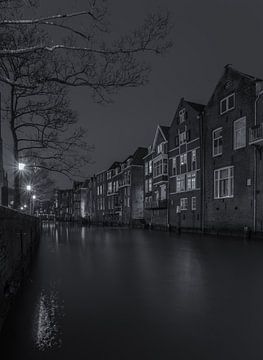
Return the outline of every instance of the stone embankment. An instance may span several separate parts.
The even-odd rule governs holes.
[[[0,206],[0,331],[9,309],[17,293],[21,283],[27,276],[40,238],[40,224],[37,218]]]

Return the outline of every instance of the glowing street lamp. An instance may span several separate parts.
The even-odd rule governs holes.
[[[36,199],[36,195],[33,195],[32,198],[34,201]]]
[[[25,170],[25,165],[26,167],[25,163],[20,163],[19,161],[18,166],[18,170],[21,171]]]
[[[32,190],[32,186],[31,185],[27,185],[26,188],[27,191],[31,191]]]

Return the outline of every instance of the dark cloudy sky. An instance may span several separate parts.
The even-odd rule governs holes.
[[[263,23],[262,19],[263,9],[263,0],[161,0],[109,0],[113,28],[117,33],[135,27],[150,10],[160,7],[169,10],[173,13],[174,27],[172,34],[174,46],[165,57],[152,60],[153,70],[149,84],[143,88],[125,90],[115,98],[115,104],[103,106],[92,103],[88,91],[82,88],[71,93],[73,107],[78,111],[80,123],[88,128],[89,132],[87,140],[90,144],[94,144],[96,148],[93,154],[94,163],[87,172],[87,176],[107,168],[113,161],[124,159],[139,146],[147,146],[151,144],[157,124],[169,125],[181,97],[197,102],[206,103],[216,83],[222,72],[225,64],[230,63],[235,67],[242,71],[263,77],[263,54],[262,45]],[[85,9],[85,0],[45,0],[42,4],[45,13],[69,9]],[[68,182],[60,180],[60,186],[68,186]]]

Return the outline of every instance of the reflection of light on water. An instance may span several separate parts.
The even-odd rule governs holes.
[[[52,289],[48,292],[43,289],[41,292],[39,301],[36,308],[34,326],[34,338],[35,344],[38,349],[42,351],[49,349],[54,349],[60,347],[62,342],[61,337],[61,330],[59,324],[60,319],[63,314],[63,307],[59,303],[58,299],[58,295],[56,291]]]

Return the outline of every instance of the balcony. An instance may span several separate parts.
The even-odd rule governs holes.
[[[263,123],[261,123],[259,124],[254,126],[249,129],[249,145],[262,144],[263,144]]]
[[[163,200],[153,200],[149,202],[145,203],[145,208],[148,209],[163,209],[167,208],[167,199]]]

